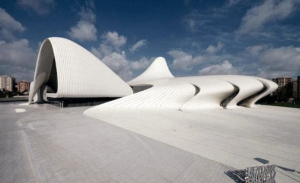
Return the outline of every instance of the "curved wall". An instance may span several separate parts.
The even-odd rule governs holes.
[[[193,111],[201,109],[224,108],[219,104],[227,97],[232,94],[235,90],[234,86],[227,82],[219,80],[198,76],[200,77],[185,77],[180,79],[185,81],[197,86],[200,90],[198,94],[191,98],[191,99],[182,105],[181,110],[186,111]]]
[[[238,87],[239,90],[237,95],[226,105],[226,109],[229,109],[237,107],[237,104],[244,99],[261,91],[264,87],[264,85],[259,81],[250,77],[245,76],[229,75],[212,75],[206,77],[222,80],[228,82],[237,87]]]
[[[253,78],[258,80],[259,81],[264,85],[265,89],[264,91],[255,97],[251,99],[246,103],[245,102],[245,106],[250,107],[254,107],[255,103],[262,98],[270,94],[275,91],[278,87],[279,86],[275,83],[271,81],[261,78],[253,77]]]
[[[34,79],[34,85],[32,93],[28,101],[31,102],[33,97],[41,87],[48,83],[53,62],[55,60],[57,79],[57,89],[56,93],[52,93],[50,97],[57,98],[85,98],[108,97],[121,97],[132,94],[132,89],[118,76],[103,63],[91,53],[72,41],[62,38],[53,37],[47,39],[42,43],[39,54],[36,67]]]
[[[149,89],[122,98],[102,105],[97,107],[117,110],[124,109],[132,109],[136,110],[143,109],[174,109],[179,110],[183,103],[184,103],[194,96],[196,90],[194,86],[188,83],[180,82],[174,82],[170,81],[165,84],[161,85],[157,85]]]
[[[278,87],[275,83],[264,79],[246,76],[234,75],[216,75],[206,76],[184,77],[174,78],[167,67],[165,59],[157,58],[146,71],[139,76],[127,83],[133,86],[152,85],[152,88],[134,94],[90,109],[84,113],[92,115],[100,111],[107,110],[139,110],[143,109],[147,110],[166,109],[173,109],[183,111],[195,111],[203,109],[220,109],[224,108],[229,109],[236,108],[239,102],[246,102],[241,105],[248,107],[253,107],[256,101],[274,91]]]

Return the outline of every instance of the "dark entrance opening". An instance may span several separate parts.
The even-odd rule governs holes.
[[[119,98],[52,98],[48,97],[47,100],[48,98],[49,103],[58,107],[64,108],[67,107],[71,107],[88,106],[93,106],[98,105],[118,99]]]
[[[57,74],[56,63],[55,59],[53,59],[53,61],[51,69],[50,76],[48,82],[44,85],[47,85],[48,86],[47,93],[55,93],[57,92],[58,84]]]

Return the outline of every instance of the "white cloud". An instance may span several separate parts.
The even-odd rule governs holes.
[[[22,67],[16,66],[12,67],[11,65],[1,65],[0,63],[0,75],[8,75],[16,78],[16,81],[26,80],[27,81],[33,81],[34,71],[33,69],[30,69]]]
[[[15,77],[20,80],[22,79],[31,80],[32,80],[34,71],[34,69],[37,57],[37,53],[31,48],[29,46],[29,41],[25,39],[21,39],[21,40],[9,42],[1,41],[0,44],[0,75],[4,74],[11,75]]]
[[[268,47],[265,45],[257,45],[255,46],[247,47],[245,51],[247,52],[245,53],[247,53],[254,57],[257,56],[259,56],[262,52],[262,51],[266,49]]]
[[[204,68],[198,71],[198,74],[201,75],[223,75],[234,74],[238,74],[238,69],[234,68],[231,63],[227,60],[226,60],[222,62],[224,63],[212,65]]]
[[[292,46],[291,46],[286,47],[272,48],[267,48],[264,50],[262,52],[258,57],[259,71],[260,71],[259,75],[263,77],[270,78],[284,76],[289,77],[293,77],[297,75],[300,71],[300,51],[296,48]]]
[[[114,31],[112,32],[109,31],[101,36],[101,43],[100,43],[98,48],[91,47],[91,53],[92,53],[102,61],[111,69],[123,79],[126,81],[132,79],[133,74],[132,70],[139,70],[146,69],[154,59],[153,57],[149,59],[145,57],[143,57],[139,60],[135,61],[128,60],[127,56],[125,51],[121,49],[122,47],[126,45],[127,41],[126,37]],[[146,44],[146,40],[141,40],[134,45],[136,45],[133,49],[137,50],[137,49],[142,46],[141,44]]]
[[[132,72],[131,72],[129,64],[126,58],[125,52],[123,51],[122,53],[118,53],[114,52],[104,57],[102,60],[105,64],[122,78],[126,81],[127,81],[132,78]]]
[[[148,59],[144,57],[137,61],[129,61],[126,56],[125,51],[117,52],[119,51],[114,50],[111,52],[106,54],[101,51],[101,46],[97,49],[93,47],[92,46],[91,52],[103,62],[112,70],[117,74],[124,80],[127,81],[131,79],[133,75],[132,70],[139,70],[146,69],[154,59],[155,58]]]
[[[130,61],[127,59],[125,51],[122,51],[121,48],[126,44],[127,40],[126,36],[120,35],[116,32],[107,32],[101,36],[102,40],[98,48],[94,48],[94,47],[91,48],[91,52],[102,61],[111,69],[123,79],[126,81],[131,80],[133,75],[132,70],[139,70],[147,68],[150,64],[151,59],[147,59],[146,57],[141,58],[139,61]]]
[[[120,35],[116,32],[107,32],[101,36],[102,40],[98,48],[96,48],[92,47],[91,52],[99,58],[103,58],[103,57],[108,55],[114,52],[116,52],[121,53],[120,48],[126,44],[127,40],[126,36]]]
[[[96,41],[97,39],[97,34],[96,36],[97,31],[96,27],[92,23],[85,21],[79,21],[76,26],[71,27],[71,29],[68,33],[69,36],[73,39],[80,41]]]
[[[265,0],[263,4],[256,6],[255,6],[247,11],[246,15],[243,17],[242,22],[239,28],[236,32],[238,36],[245,34],[251,33],[252,31],[256,31],[258,30],[266,24],[287,18],[296,8],[295,8],[298,2],[299,4],[299,1],[293,0]]]
[[[218,11],[219,10],[212,8],[214,9],[209,9],[204,12],[200,12],[196,10],[194,10],[184,16],[183,15],[182,22],[183,26],[189,31],[193,33],[195,33],[201,31],[201,30],[205,32],[208,31],[215,31],[220,32],[219,28],[217,28],[214,24],[215,21],[219,21],[221,19],[220,18],[224,17],[222,10]]]
[[[194,57],[191,55],[181,50],[172,50],[167,53],[167,54],[171,56],[173,58],[172,67],[177,70],[181,70],[188,71],[192,70],[192,69],[195,65],[200,64],[203,60],[204,58],[201,56]]]
[[[36,12],[41,15],[48,14],[52,8],[53,9],[55,6],[55,1],[53,0],[18,0],[17,3],[20,6],[26,9],[31,9],[35,11]]]
[[[192,11],[192,12],[183,17],[183,22],[186,28],[188,28],[189,31],[194,32],[198,32],[200,27],[201,26],[208,22],[207,20],[203,20],[203,16],[196,11]]]
[[[14,77],[18,80],[26,80],[31,81],[33,77],[35,64],[37,57],[37,53],[29,45],[29,40],[25,39],[16,40],[14,33],[21,33],[25,31],[25,27],[23,27],[21,23],[17,21],[7,13],[4,9],[0,8],[0,38],[3,40],[0,40],[0,75],[10,75]],[[3,41],[7,39],[9,41]]]
[[[239,0],[229,0],[228,4],[229,8],[231,6],[233,6],[239,3],[241,1]]]
[[[155,58],[148,59],[145,57],[142,58],[138,61],[136,61],[130,62],[130,67],[134,70],[140,70],[148,68],[150,64],[151,64],[154,59]]]
[[[145,40],[141,40],[136,43],[135,44],[131,46],[130,51],[133,52],[137,51],[139,49],[147,44],[147,40],[143,39]]]
[[[13,39],[15,38],[14,33],[17,32],[23,32],[25,31],[25,27],[23,27],[21,23],[17,21],[4,10],[5,9],[0,8],[0,34],[1,38],[6,39]]]
[[[92,0],[91,2],[93,4],[91,4],[87,7],[82,7],[81,8],[81,12],[80,10],[79,15],[82,21],[86,21],[88,22],[95,23],[96,21],[96,14],[91,10],[93,9],[90,9],[94,7]],[[93,6],[91,8],[87,8],[90,6]]]
[[[103,55],[99,49],[98,47],[98,49],[94,47],[92,47],[90,51],[93,55],[100,59],[104,56]]]
[[[224,43],[220,42],[218,42],[217,46],[209,45],[207,49],[206,48],[206,52],[210,53],[211,54],[215,53],[222,49],[224,47]]]
[[[15,66],[21,66],[27,68],[33,68],[35,64],[36,58],[36,54],[33,49],[29,47],[29,41],[25,39],[22,39],[17,41],[7,42],[2,41],[0,45],[0,62],[3,64]]]
[[[67,33],[71,38],[80,41],[96,41],[97,39],[97,29],[94,24],[95,24],[96,20],[96,15],[92,10],[91,8],[87,7],[82,7],[80,12],[79,13],[80,19],[75,26],[71,27],[69,31]],[[94,6],[92,1],[89,2],[92,2],[88,5],[91,6],[93,8]]]
[[[197,32],[198,30],[198,24],[197,26],[198,22],[196,19],[190,18],[188,19],[185,20],[185,21],[192,32]]]
[[[113,48],[118,50],[118,49],[126,44],[127,40],[128,39],[124,36],[120,35],[116,32],[109,32],[111,31],[107,32],[107,33],[102,35],[102,38],[107,45],[109,45],[113,46]]]

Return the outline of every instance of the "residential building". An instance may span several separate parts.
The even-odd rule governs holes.
[[[6,90],[12,92],[13,92],[15,87],[14,88],[15,84],[15,78],[10,76],[4,75],[2,76],[0,76],[0,89],[2,90]]]
[[[30,82],[26,81],[19,81],[17,84],[17,86],[18,92],[22,93],[27,91],[28,92],[29,92],[30,86]]]
[[[293,97],[293,79],[291,78],[284,77],[281,77],[277,78],[273,78],[272,81],[278,84],[278,89],[273,93],[276,97],[277,95],[277,100],[280,102],[286,102],[289,98]]]
[[[292,84],[293,90],[293,97],[296,102],[298,99],[298,80],[296,79],[292,81],[294,82]]]

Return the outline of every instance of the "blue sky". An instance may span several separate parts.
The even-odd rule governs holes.
[[[295,77],[300,75],[300,0],[256,0],[252,1],[240,0],[218,0],[214,1],[204,0],[134,0],[127,1],[121,0],[75,1],[67,0],[1,0],[0,5],[0,75],[11,75],[20,80],[32,81],[39,48],[42,41],[49,37],[63,37],[72,40],[91,52],[125,80],[128,81],[143,72],[156,57],[161,56],[166,59],[172,73],[176,76],[204,75],[215,74],[239,74],[257,76],[266,78],[281,77]]]

